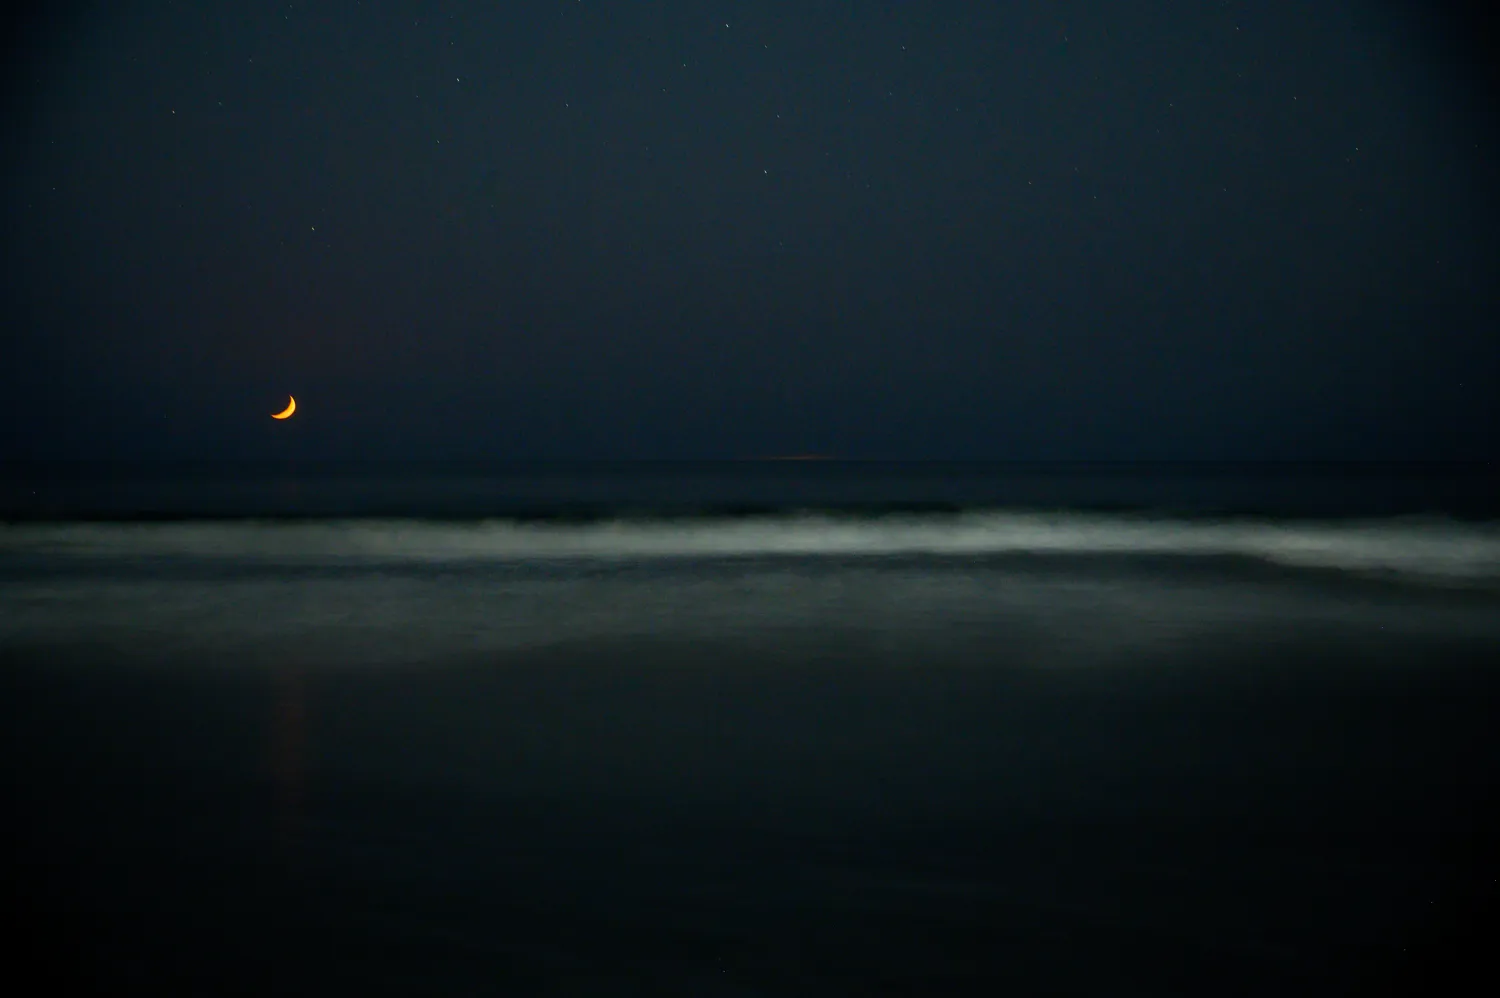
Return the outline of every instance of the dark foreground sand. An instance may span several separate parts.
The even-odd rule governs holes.
[[[2,649],[13,911],[50,946],[25,959],[51,983],[160,993],[935,994],[1049,993],[1424,993],[1428,976],[1467,968],[1489,976],[1495,856],[1488,810],[1497,770],[1495,646],[1480,638],[1370,635],[1308,627],[1200,635],[1104,669],[1016,668],[1022,638],[991,630],[941,644],[828,633],[729,642],[629,639],[369,667],[322,653],[178,660],[151,652],[150,638],[92,648],[89,639]]]

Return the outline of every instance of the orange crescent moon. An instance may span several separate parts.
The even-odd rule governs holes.
[[[278,413],[272,414],[272,418],[280,420],[286,419],[292,416],[296,409],[295,397],[289,396],[289,404],[282,412]]]

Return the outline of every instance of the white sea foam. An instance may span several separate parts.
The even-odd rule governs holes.
[[[1397,575],[1434,581],[1500,581],[1500,524],[1394,520],[1345,522],[1193,521],[1063,513],[985,513],[857,518],[822,516],[541,523],[497,520],[458,524],[411,520],[133,524],[8,525],[0,528],[0,555],[101,559],[181,558],[235,561],[242,564],[305,565],[516,563],[576,560],[604,561],[783,556],[879,557],[884,556],[1108,555],[1170,557],[1241,557],[1287,566]]]

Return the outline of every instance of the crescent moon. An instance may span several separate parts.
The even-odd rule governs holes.
[[[289,396],[289,404],[284,410],[278,413],[272,414],[272,418],[280,420],[286,419],[292,416],[296,409],[296,403],[294,397]]]

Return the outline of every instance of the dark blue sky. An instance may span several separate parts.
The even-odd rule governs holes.
[[[1500,290],[1492,88],[1455,18],[1431,20],[1413,3],[796,2],[222,2],[120,3],[32,26],[13,70],[4,195],[4,458],[708,458],[815,452],[850,457],[1043,459],[1500,458]],[[293,421],[269,420],[292,393],[301,407]]]

